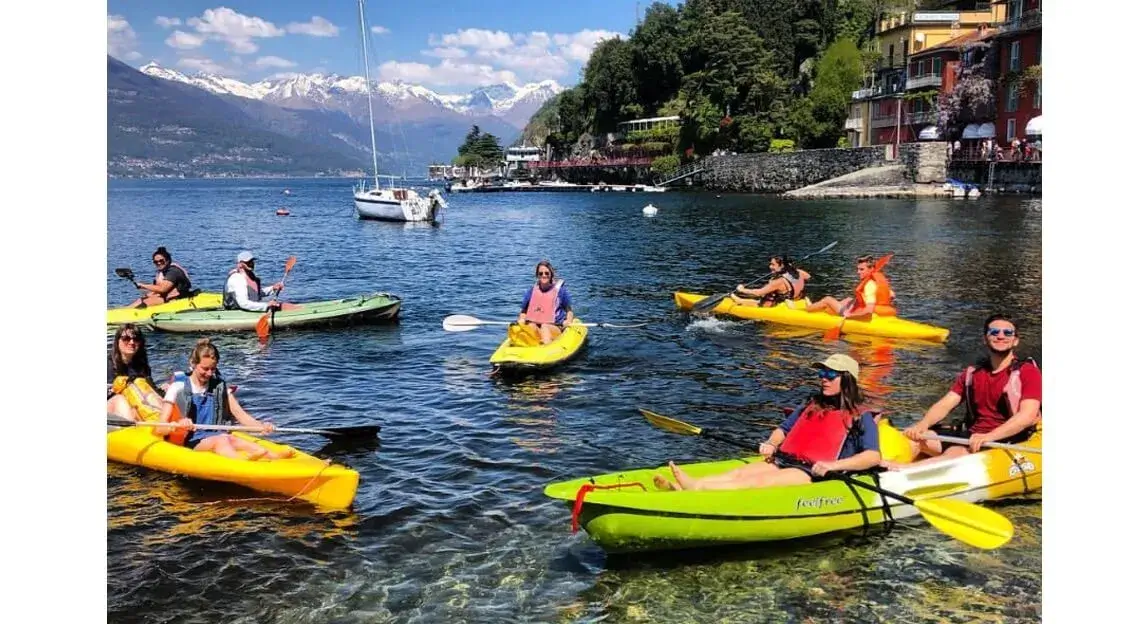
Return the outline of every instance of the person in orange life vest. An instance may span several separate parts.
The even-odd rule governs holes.
[[[769,260],[769,268],[772,274],[777,276],[760,289],[746,289],[743,284],[739,284],[731,296],[732,300],[739,305],[762,307],[770,307],[787,300],[793,301],[803,298],[805,282],[812,276],[805,271],[797,268],[791,263],[789,258],[782,256],[772,256]]]
[[[668,464],[675,479],[674,483],[658,475],[653,479],[659,488],[682,490],[722,490],[806,484],[823,477],[832,471],[864,471],[878,466],[881,461],[878,432],[873,413],[862,408],[863,398],[858,386],[859,364],[852,358],[843,354],[834,354],[812,366],[818,370],[821,390],[800,409],[793,412],[760,447],[759,451],[766,461],[750,463],[722,474],[699,478],[690,477],[672,462]]]
[[[132,303],[131,307],[156,305],[179,298],[192,297],[192,287],[187,271],[171,260],[171,256],[165,247],[160,246],[153,254],[153,262],[157,270],[152,284],[145,284],[134,282],[137,289],[146,293]]]
[[[526,291],[517,321],[521,325],[527,327],[538,336],[542,344],[548,344],[560,336],[564,328],[575,322],[571,300],[563,280],[556,280],[555,270],[549,261],[543,260],[535,266],[536,283]]]
[[[146,379],[153,387],[158,387],[151,377],[152,373],[148,360],[144,336],[134,324],[129,323],[121,326],[115,332],[107,366],[107,413],[116,415],[126,420],[139,421],[139,416],[123,396],[111,389],[116,377],[126,376],[129,380],[140,378]]]
[[[256,260],[251,251],[243,251],[238,254],[236,268],[231,270],[224,287],[223,295],[223,308],[230,310],[245,310],[255,312],[265,312],[273,308],[284,310],[298,309],[300,306],[275,300],[263,302],[261,298],[281,291],[284,285],[281,281],[265,288],[261,287],[261,280],[254,272]]]
[[[860,281],[853,296],[840,300],[827,296],[807,306],[806,311],[811,312],[828,309],[844,318],[861,318],[876,314],[880,316],[897,316],[897,311],[893,305],[895,296],[886,277],[881,271],[877,272],[873,271],[875,260],[873,256],[867,255],[857,259],[857,271]]]
[[[978,452],[985,442],[1017,443],[1028,439],[1036,430],[1041,418],[1042,374],[1033,359],[1019,360],[1014,352],[1020,341],[1016,322],[1007,315],[994,314],[984,322],[984,341],[988,351],[988,357],[961,371],[947,394],[930,407],[922,419],[902,432],[920,445],[918,451],[930,457],[909,465],[913,465]],[[935,428],[943,419],[961,403],[966,407],[966,418],[953,428]],[[969,438],[969,446],[945,443],[925,437],[933,428],[942,434]]]
[[[168,427],[155,427],[156,435],[167,437],[169,441],[202,452],[212,452],[226,457],[239,459],[244,457],[239,452],[246,452],[248,460],[289,458],[294,451],[271,451],[257,444],[227,433],[217,434],[207,430],[194,431],[195,424],[229,424],[224,421],[236,421],[241,425],[262,428],[263,434],[275,431],[272,423],[259,421],[245,411],[217,371],[219,352],[209,339],[202,339],[197,342],[190,359],[191,371],[184,373],[176,373],[165,394],[161,422],[175,423]]]

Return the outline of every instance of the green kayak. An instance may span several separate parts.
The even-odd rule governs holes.
[[[375,293],[344,299],[304,303],[297,309],[276,311],[272,319],[272,330],[294,328],[340,326],[383,322],[397,318],[401,304],[401,298],[387,293]],[[157,330],[171,332],[216,332],[253,330],[264,313],[239,310],[217,310],[209,311],[190,310],[174,313],[156,314],[151,317],[150,324]]]

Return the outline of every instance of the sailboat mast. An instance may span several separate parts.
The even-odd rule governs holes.
[[[379,186],[378,179],[379,175],[378,170],[376,150],[376,143],[374,131],[374,123],[372,111],[372,99],[371,88],[369,78],[370,68],[367,51],[367,37],[365,25],[364,10],[364,0],[359,0],[360,28],[362,34],[364,67],[364,76],[366,83],[367,97],[371,136],[371,144],[373,161],[375,188]]]

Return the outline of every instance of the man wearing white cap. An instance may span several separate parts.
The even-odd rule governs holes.
[[[255,312],[264,312],[274,308],[281,309],[285,306],[279,301],[261,302],[263,295],[267,296],[282,290],[283,286],[282,281],[265,288],[261,288],[261,281],[254,271],[256,259],[251,251],[245,250],[237,255],[237,267],[229,272],[225,287],[223,303],[225,309],[232,310],[238,309]]]

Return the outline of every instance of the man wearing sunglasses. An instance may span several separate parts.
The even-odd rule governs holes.
[[[251,251],[241,251],[237,257],[237,266],[229,272],[225,286],[223,303],[225,309],[232,310],[238,309],[255,312],[265,312],[272,308],[283,309],[293,309],[297,306],[273,300],[268,302],[261,301],[263,296],[268,296],[279,291],[283,288],[283,282],[278,282],[265,288],[261,287],[261,279],[254,273],[256,260]]]
[[[962,371],[947,394],[930,408],[921,420],[905,430],[904,435],[921,444],[920,449],[925,455],[948,458],[979,451],[985,442],[1015,443],[1028,439],[1036,430],[1041,420],[1042,375],[1033,359],[1019,360],[1014,352],[1020,341],[1015,320],[1005,315],[995,313],[984,322],[984,340],[989,356]],[[966,406],[966,417],[953,428],[937,431],[943,434],[964,437],[969,435],[969,447],[961,445],[944,445],[939,441],[926,438],[926,434],[961,404]]]
[[[570,297],[563,281],[555,279],[555,271],[549,261],[543,260],[535,266],[536,283],[526,291],[518,318],[518,324],[528,327],[540,340],[542,344],[548,344],[561,335],[563,328],[568,326],[574,319]]]

